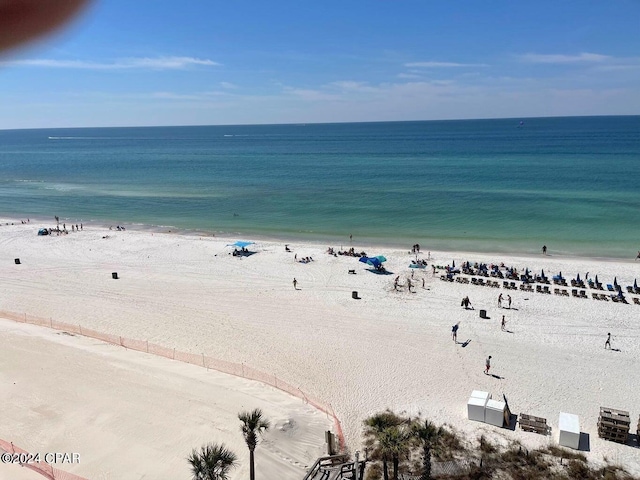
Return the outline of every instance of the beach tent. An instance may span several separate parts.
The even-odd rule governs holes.
[[[43,228],[39,229],[37,234],[40,236],[44,236],[49,234],[48,230],[46,228]]]
[[[381,267],[383,262],[387,261],[386,257],[379,255],[380,256],[372,257],[360,257],[359,260],[360,262],[365,263],[374,267],[377,269]]]
[[[255,243],[256,242],[246,241],[236,241],[235,243],[231,244],[227,244],[227,246],[230,246],[238,248],[244,248]]]
[[[382,263],[378,258],[374,257],[360,257],[359,260],[361,262],[372,266],[379,269],[382,264]]]

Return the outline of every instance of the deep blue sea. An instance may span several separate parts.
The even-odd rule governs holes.
[[[419,242],[423,248],[536,254],[545,243],[551,252],[573,255],[633,258],[640,247],[640,116],[507,119],[488,120],[289,125],[0,130],[0,217],[51,219],[56,215],[69,222],[158,226],[243,236],[312,239],[338,245],[352,234],[355,242],[410,246]]]

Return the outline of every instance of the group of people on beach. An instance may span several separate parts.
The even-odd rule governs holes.
[[[461,306],[462,306],[466,309],[472,308],[470,300],[468,296],[464,296],[461,302]]]
[[[498,307],[501,308],[502,308],[503,296],[501,292],[498,297]],[[511,307],[512,299],[510,295],[507,295],[507,297],[506,301],[510,310]]]
[[[359,257],[365,257],[367,256],[366,252],[362,251],[363,252],[356,252],[354,248],[355,247],[352,247],[345,251],[339,250],[336,255],[346,256]],[[335,255],[334,249],[330,247],[327,251],[327,253],[334,255]]]

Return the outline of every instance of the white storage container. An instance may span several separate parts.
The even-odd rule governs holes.
[[[485,422],[492,425],[500,427],[504,426],[504,414],[506,407],[505,402],[494,400],[488,400],[485,407]]]
[[[485,422],[485,407],[487,400],[485,399],[474,397],[470,397],[467,404],[468,415],[468,419],[481,422]]]
[[[575,449],[579,448],[580,431],[579,418],[577,415],[561,412],[559,418],[559,444],[563,446]]]

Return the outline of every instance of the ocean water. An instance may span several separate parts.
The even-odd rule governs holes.
[[[320,240],[339,247],[352,234],[355,242],[408,246],[419,242],[423,248],[536,254],[545,243],[553,254],[633,258],[640,247],[640,116],[621,117],[581,117],[451,121],[334,124],[17,130],[0,131],[0,216],[52,219],[56,215],[70,222],[159,226],[236,235],[240,238],[265,237]]]

